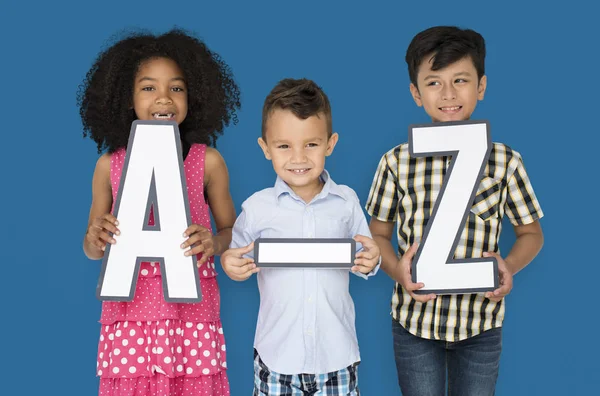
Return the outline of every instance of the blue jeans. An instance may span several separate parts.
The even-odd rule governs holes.
[[[502,327],[492,329],[462,341],[452,342],[425,339],[413,335],[403,328],[396,320],[392,319],[392,328],[395,358],[400,388],[403,396],[444,396],[448,389],[448,396],[481,396],[494,395],[498,374],[502,343]],[[446,378],[448,382],[446,387]]]

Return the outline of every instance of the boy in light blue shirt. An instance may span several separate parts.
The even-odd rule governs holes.
[[[324,168],[325,158],[331,154],[338,140],[338,133],[333,133],[329,100],[323,91],[313,81],[286,79],[279,82],[267,97],[263,109],[262,137],[257,140],[267,159],[272,161],[277,178],[274,186],[255,193],[243,203],[241,212],[234,226],[230,249],[221,256],[222,267],[230,278],[241,282],[256,272],[260,295],[260,306],[255,337],[254,395],[301,395],[307,393],[318,395],[359,395],[357,369],[360,358],[355,326],[354,304],[349,292],[349,271],[341,269],[258,268],[252,258],[253,242],[259,238],[354,238],[362,248],[356,255],[352,272],[366,279],[378,272],[380,257],[379,249],[372,239],[366,219],[356,193],[349,187],[336,184]]]

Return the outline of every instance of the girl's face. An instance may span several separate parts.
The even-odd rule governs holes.
[[[134,81],[133,106],[138,120],[167,120],[176,121],[179,126],[184,120],[188,111],[187,88],[182,71],[173,60],[166,58],[153,58],[142,63],[139,68]]]

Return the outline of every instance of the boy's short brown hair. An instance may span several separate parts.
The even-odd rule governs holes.
[[[277,109],[289,110],[296,116],[301,119],[306,119],[312,116],[324,115],[327,121],[328,135],[328,139],[332,134],[332,125],[331,108],[329,100],[327,96],[323,91],[314,81],[307,79],[294,79],[288,78],[282,80],[274,87],[266,98],[264,103],[262,115],[262,139],[266,141],[266,123],[271,112]]]

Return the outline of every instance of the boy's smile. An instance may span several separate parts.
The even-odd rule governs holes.
[[[331,154],[339,136],[335,134],[328,138],[328,128],[325,116],[321,114],[304,119],[299,118],[288,110],[276,109],[269,115],[266,125],[266,141],[261,138],[257,139],[267,159],[271,160],[275,171],[280,178],[289,185],[296,194],[306,202],[310,202],[321,190],[322,186],[320,176],[324,170],[325,158]]]
[[[414,100],[418,106],[423,106],[433,122],[454,121],[460,121],[469,120],[479,100],[483,100],[487,81],[484,75],[478,82],[477,72],[470,57],[468,56],[440,70],[431,70],[431,56],[427,56],[419,68],[417,80],[418,86],[410,85],[410,90]]]
[[[309,172],[311,168],[304,168],[300,169],[291,169],[287,170],[297,175],[303,175]]]

